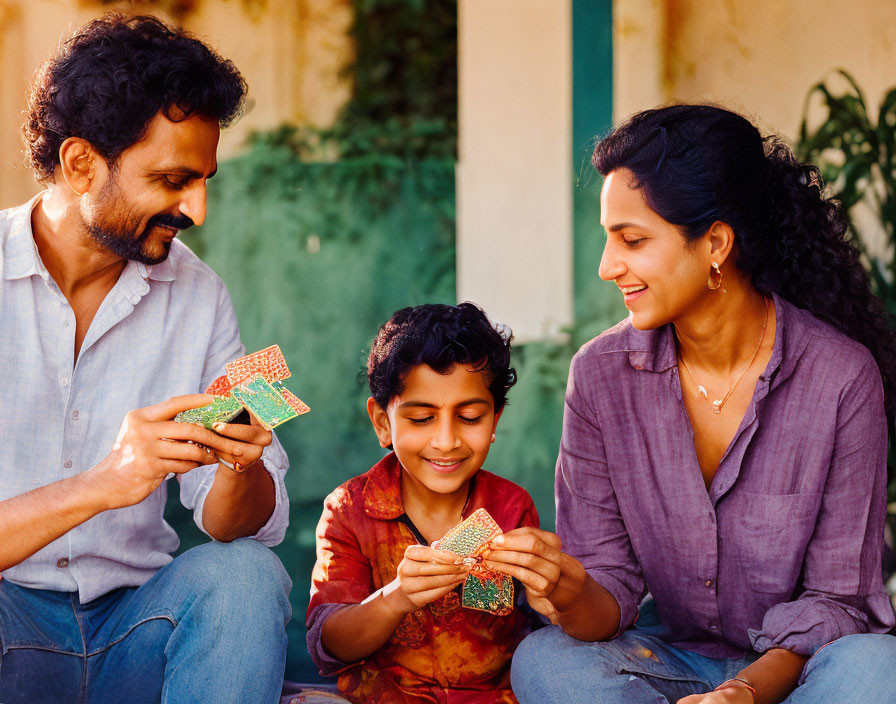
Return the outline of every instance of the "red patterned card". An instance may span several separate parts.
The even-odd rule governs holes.
[[[226,365],[226,372],[227,378],[231,385],[235,385],[249,378],[253,378],[260,374],[270,383],[289,378],[291,374],[284,357],[278,345],[273,345],[267,348],[232,361]]]
[[[206,389],[205,393],[212,394],[219,396],[229,396],[233,385],[229,381],[226,375],[220,376]]]

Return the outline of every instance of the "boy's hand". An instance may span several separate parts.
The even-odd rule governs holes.
[[[406,548],[403,559],[398,567],[396,579],[384,588],[384,596],[400,614],[407,614],[417,610],[446,594],[463,582],[472,566],[463,564],[457,554],[420,545],[411,545]]]
[[[507,574],[519,580],[526,587],[527,600],[533,609],[545,615],[555,624],[558,619],[557,612],[566,610],[581,594],[585,585],[586,573],[580,562],[562,552],[560,539],[556,534],[531,527],[522,527],[504,534],[491,541],[490,549],[486,551],[484,564],[490,569]]]

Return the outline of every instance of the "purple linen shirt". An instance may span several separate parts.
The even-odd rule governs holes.
[[[557,529],[567,552],[580,560],[590,575],[616,598],[621,610],[620,632],[634,623],[640,601],[649,589],[673,645],[711,657],[736,657],[746,652],[782,648],[806,655],[834,639],[851,633],[886,632],[894,623],[894,615],[883,588],[881,570],[886,494],[886,431],[882,386],[876,362],[866,348],[777,296],[777,329],[771,360],[756,384],[753,398],[707,492],[697,460],[689,418],[683,404],[672,326],[641,332],[624,321],[583,346],[572,361],[556,477]]]

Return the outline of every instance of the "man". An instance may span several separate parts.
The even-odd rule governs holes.
[[[219,131],[240,113],[246,85],[236,68],[198,41],[149,17],[127,18],[112,13],[85,26],[42,68],[33,87],[24,133],[30,162],[45,190],[28,204],[0,213],[0,488],[0,702],[275,702],[283,680],[290,581],[268,547],[282,540],[289,513],[283,480],[288,462],[278,443],[260,425],[225,425],[217,432],[172,420],[178,411],[207,404],[212,398],[198,393],[223,372],[226,362],[244,353],[229,297],[221,280],[175,238],[179,230],[205,220],[206,181],[214,175]],[[194,511],[196,524],[216,541],[171,558],[179,539],[162,518],[169,476],[178,476],[182,503]]]

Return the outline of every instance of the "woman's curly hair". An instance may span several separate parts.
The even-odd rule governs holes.
[[[872,293],[867,273],[861,263],[859,250],[850,237],[840,201],[825,196],[818,167],[798,161],[789,148],[775,136],[763,137],[750,121],[731,111],[711,105],[674,105],[640,112],[597,144],[591,163],[604,175],[622,166],[632,171],[648,205],[667,221],[679,227],[688,241],[697,240],[715,221],[727,222],[735,233],[735,264],[765,296],[775,293],[832,325],[870,350],[883,378],[888,418],[892,427],[896,397],[896,329],[881,300]]]
[[[69,137],[85,138],[112,166],[120,154],[143,137],[150,121],[160,112],[175,122],[196,114],[216,119],[223,128],[240,115],[247,89],[245,81],[235,66],[183,30],[170,28],[156,18],[148,16],[127,17],[119,13],[109,13],[82,26],[39,70],[33,85],[23,132],[28,162],[40,181],[50,180],[59,161],[59,147]]]
[[[380,329],[372,344],[367,365],[367,374],[371,395],[381,408],[386,409],[391,400],[402,393],[404,380],[411,369],[422,364],[428,366],[438,373],[449,373],[456,364],[469,365],[486,375],[487,384],[494,400],[495,411],[499,411],[507,404],[507,393],[516,381],[516,372],[510,365],[510,351],[512,335],[507,327],[499,332],[489,321],[484,312],[473,303],[466,302],[456,306],[428,304],[398,310]]]

